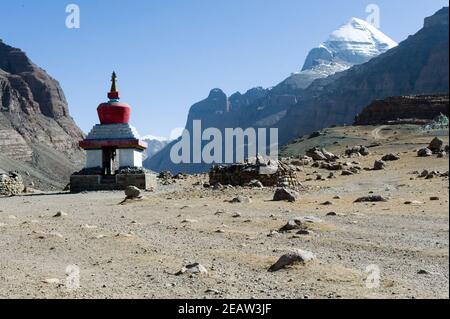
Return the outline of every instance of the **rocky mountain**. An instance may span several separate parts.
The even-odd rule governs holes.
[[[186,129],[192,131],[192,120],[201,120],[203,128],[214,127],[221,130],[239,127],[245,129],[249,127],[260,128],[274,127],[279,129],[280,144],[284,145],[292,139],[333,125],[352,124],[357,114],[374,100],[392,96],[442,93],[448,93],[448,6],[425,20],[424,27],[416,34],[410,37],[397,46],[380,32],[368,27],[364,21],[353,19],[338,30],[319,48],[311,51],[305,64],[303,72],[321,68],[326,69],[326,65],[341,64],[334,71],[346,68],[346,64],[356,64],[346,70],[313,81],[308,87],[302,88],[308,84],[295,84],[291,77],[270,89],[253,89],[243,94],[236,94],[229,98],[219,89],[212,90],[206,99],[192,106],[188,116]],[[144,164],[154,171],[169,170],[175,173],[182,171],[193,173],[207,170],[211,165],[195,164],[174,165],[169,157],[170,145]],[[392,48],[378,56],[374,55],[379,51],[386,50]],[[350,36],[359,41],[350,41]]]
[[[421,95],[419,96],[409,96],[391,97],[381,100],[377,100],[373,102],[368,106],[357,116],[354,125],[376,125],[394,123],[413,123],[430,122],[441,115],[449,116],[449,95]]]
[[[432,16],[427,18],[422,29],[401,43],[396,47],[364,64],[355,66],[348,70],[331,76],[325,79],[316,80],[304,93],[302,97],[295,106],[291,107],[284,118],[276,124],[280,131],[280,140],[283,145],[290,140],[299,136],[334,125],[352,124],[356,115],[374,100],[381,99],[391,96],[413,95],[443,93],[449,93],[449,8],[445,7]]]
[[[0,167],[6,171],[17,170],[21,172],[38,187],[47,188],[60,188],[62,184],[67,184],[69,175],[80,167],[84,160],[84,154],[78,146],[78,142],[84,135],[70,116],[66,99],[58,82],[37,66],[19,49],[10,46],[0,41]]]
[[[212,90],[207,98],[193,105],[190,109],[185,129],[192,131],[192,120],[202,120],[203,127],[215,127],[219,128],[232,127],[241,127],[245,128],[250,126],[265,127],[272,126],[279,122],[286,114],[288,108],[297,104],[305,88],[309,86],[316,79],[327,77],[332,74],[346,70],[356,64],[363,63],[397,45],[393,40],[363,20],[353,18],[348,22],[332,33],[327,40],[318,47],[311,50],[304,64],[302,71],[294,74],[273,88],[267,89],[259,87],[251,89],[243,94],[239,92],[235,93],[229,97],[221,90],[217,88]],[[168,159],[169,148],[152,158],[147,160],[145,164],[148,168],[158,171],[164,170],[196,172],[205,170],[205,165],[172,165]]]
[[[148,135],[141,138],[148,144],[148,147],[145,152],[144,155],[144,160],[152,157],[166,147],[172,140],[169,138],[160,137],[156,136]]]
[[[281,84],[289,87],[292,89],[305,89],[315,80],[321,78],[325,78],[333,74],[346,70],[355,65],[364,63],[381,54],[397,46],[397,43],[366,21],[357,18],[353,18],[331,34],[327,40],[318,47],[311,50],[307,57],[301,72],[292,75]]]

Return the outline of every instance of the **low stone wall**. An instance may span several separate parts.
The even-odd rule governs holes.
[[[277,169],[272,171],[267,165],[259,164],[252,164],[248,163],[244,164],[236,164],[228,166],[214,166],[209,173],[210,184],[213,185],[217,184],[239,186],[246,186],[251,182],[257,180],[267,187],[284,186],[290,186],[292,187],[299,186],[296,171],[289,166],[281,162],[278,162]]]
[[[25,187],[24,186],[23,181],[21,176],[15,173],[1,173],[0,171],[0,196],[8,196],[15,195],[19,194],[23,192]]]
[[[91,175],[72,175],[70,179],[70,191],[73,193],[78,193],[84,191],[118,190],[125,190],[129,186],[134,186],[144,190],[156,188],[157,184],[156,175],[154,174],[144,173],[146,174],[118,174],[113,176]]]

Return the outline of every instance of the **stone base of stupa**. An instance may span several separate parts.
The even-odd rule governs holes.
[[[143,190],[149,190],[157,188],[157,178],[155,174],[147,172],[143,173],[124,172],[120,172],[114,175],[106,176],[100,174],[96,174],[95,170],[85,170],[72,175],[70,179],[70,191],[73,193],[79,193],[85,191],[101,191],[124,190],[129,186],[134,186]]]

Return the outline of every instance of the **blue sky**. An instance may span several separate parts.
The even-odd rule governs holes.
[[[378,4],[381,11],[381,30],[398,42],[421,29],[423,19],[449,3],[443,0],[342,0],[338,1],[320,0],[76,0],[70,1],[50,0],[2,0],[0,6],[0,39],[26,52],[32,60],[60,82],[68,99],[71,114],[85,132],[97,123],[96,106],[106,98],[111,70],[117,70],[122,100],[133,106],[132,123],[142,135],[148,134],[168,136],[173,128],[184,127],[189,106],[206,97],[212,88],[221,87],[229,96],[236,91],[244,92],[254,86],[271,87],[301,68],[308,51],[326,39],[329,33],[352,17],[366,18],[365,8],[370,3]],[[67,15],[64,8],[71,3],[79,5],[81,12],[81,29],[66,29],[65,22]]]

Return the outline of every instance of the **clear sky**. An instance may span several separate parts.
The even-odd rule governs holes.
[[[308,51],[326,39],[329,33],[352,17],[367,18],[366,8],[371,2],[380,6],[381,30],[399,43],[422,27],[423,19],[449,3],[446,0],[246,0],[7,0],[0,0],[0,39],[26,52],[32,60],[60,82],[68,99],[71,114],[85,132],[97,123],[96,106],[107,98],[111,70],[117,70],[122,100],[133,106],[132,123],[142,135],[148,134],[168,136],[173,128],[184,127],[189,106],[206,97],[212,88],[221,87],[229,96],[236,91],[244,92],[255,86],[271,87],[301,68]],[[71,3],[77,4],[81,11],[81,29],[66,29],[66,6]]]

